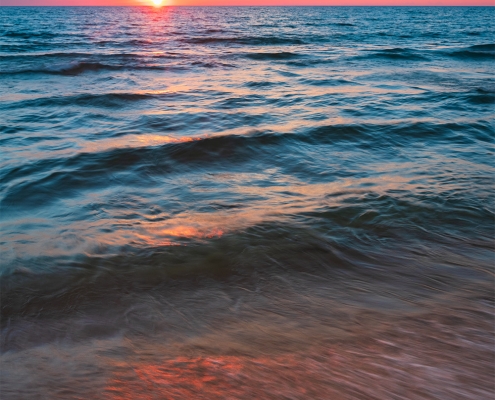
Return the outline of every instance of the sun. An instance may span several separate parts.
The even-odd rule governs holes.
[[[158,7],[162,5],[163,0],[152,0],[152,1],[154,5],[154,6]]]

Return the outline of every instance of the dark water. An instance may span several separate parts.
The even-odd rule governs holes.
[[[0,8],[1,252],[2,398],[202,398],[485,399],[494,395],[494,246],[494,197],[495,9],[487,8],[13,8]]]

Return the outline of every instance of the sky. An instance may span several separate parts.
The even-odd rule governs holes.
[[[495,0],[162,0],[162,5],[188,6],[186,5],[219,6],[250,5],[266,6],[289,5],[395,5],[403,6],[408,5],[436,6],[443,5],[462,5],[495,6]],[[113,6],[122,5],[126,6],[147,5],[153,5],[153,0],[0,0],[0,5],[5,6],[12,6],[18,5],[29,6],[39,6],[43,5],[50,6]]]

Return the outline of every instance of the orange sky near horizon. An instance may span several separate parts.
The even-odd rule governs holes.
[[[286,5],[303,6],[319,5],[324,6],[378,6],[382,5],[387,6],[495,6],[495,0],[161,0],[163,6],[273,6],[282,6]],[[128,6],[153,5],[153,0],[0,0],[0,5],[5,6]]]

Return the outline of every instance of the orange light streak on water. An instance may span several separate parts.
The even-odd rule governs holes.
[[[181,245],[177,240],[184,239],[208,239],[221,237],[224,233],[223,229],[216,227],[203,227],[199,228],[189,225],[180,225],[162,228],[155,225],[151,227],[146,234],[136,234],[136,237],[149,245],[160,246],[164,246]]]

